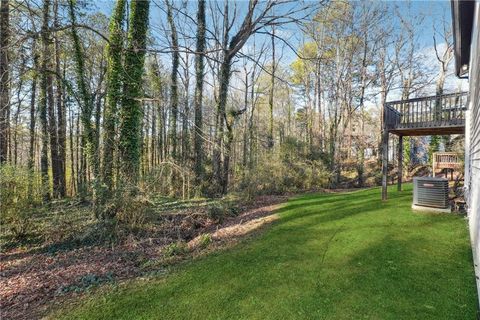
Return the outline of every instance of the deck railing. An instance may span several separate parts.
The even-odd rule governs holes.
[[[387,129],[402,129],[448,127],[464,125],[465,115],[467,108],[467,91],[461,93],[457,93],[411,99],[391,102],[387,102],[384,107],[385,124]]]
[[[433,168],[434,172],[439,169],[457,169],[461,167],[461,158],[459,154],[454,152],[437,152],[433,153]]]

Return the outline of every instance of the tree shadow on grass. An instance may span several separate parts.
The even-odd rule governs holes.
[[[474,276],[471,261],[471,253],[467,242],[455,246],[455,250],[445,254],[441,245],[435,245],[435,239],[419,235],[400,239],[390,236],[386,236],[355,254],[342,266],[337,266],[335,270],[343,276],[321,281],[309,297],[313,301],[323,301],[327,296],[329,303],[324,306],[331,318],[347,318],[354,315],[358,318],[381,319],[474,319],[478,311]],[[428,251],[418,249],[421,242],[428,242]],[[322,272],[321,265],[318,272]]]
[[[405,198],[411,197],[411,192],[392,193],[389,202],[380,202],[378,190],[341,195],[317,196],[294,199],[277,211],[282,217],[272,228],[255,241],[245,242],[235,249],[214,253],[193,263],[184,265],[164,283],[137,284],[110,294],[100,308],[95,302],[85,309],[87,317],[92,315],[88,310],[103,310],[96,317],[127,319],[133,317],[175,319],[281,319],[460,319],[474,318],[476,310],[475,285],[468,237],[459,220],[450,216],[432,217],[412,214]],[[448,232],[453,227],[459,232]]]

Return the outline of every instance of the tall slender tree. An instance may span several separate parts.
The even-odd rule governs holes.
[[[60,198],[66,196],[66,112],[64,96],[64,89],[63,80],[61,76],[61,54],[60,41],[58,32],[55,32],[54,37],[55,64],[56,82],[57,125],[58,161],[58,190]],[[59,9],[59,0],[55,0],[54,5],[54,19],[53,23],[55,29],[60,29],[60,24],[58,11]]]
[[[198,4],[197,19],[197,38],[196,51],[195,64],[196,82],[194,102],[194,156],[195,154],[194,163],[194,168],[197,186],[201,182],[204,174],[204,163],[203,140],[203,108],[202,104],[203,96],[204,70],[205,69],[204,62],[204,56],[206,44],[206,40],[205,36],[206,30],[205,7],[205,0],[199,0]]]
[[[62,165],[59,155],[58,134],[58,127],[55,108],[55,102],[61,105],[62,102],[60,85],[59,87],[57,82],[57,91],[56,102],[54,96],[53,71],[51,58],[49,58],[48,64],[47,76],[47,91],[48,121],[49,127],[50,147],[51,163],[53,182],[53,192],[52,194],[54,198],[59,198],[63,194],[61,185],[62,181],[61,177]],[[58,27],[58,1],[55,0],[53,4],[53,23],[54,27]],[[59,48],[57,43],[55,34],[53,38],[55,47],[55,59],[56,61]],[[59,66],[55,66],[55,72],[59,71]],[[60,105],[57,109],[61,109]]]
[[[72,26],[71,29],[71,34],[73,42],[74,51],[75,73],[78,88],[80,92],[81,104],[81,112],[80,116],[83,129],[82,138],[82,148],[85,152],[87,163],[91,170],[91,176],[93,183],[93,198],[95,204],[97,194],[99,171],[99,157],[98,146],[96,138],[95,128],[92,124],[91,120],[93,112],[93,100],[85,76],[85,57],[76,26],[76,22],[75,5],[74,0],[69,0],[69,13]]]
[[[231,76],[232,66],[235,57],[252,35],[269,26],[286,24],[293,21],[289,19],[283,19],[284,15],[277,15],[273,14],[274,7],[283,3],[270,0],[266,2],[260,2],[257,0],[250,0],[248,4],[248,9],[239,29],[233,36],[231,36],[232,24],[236,17],[230,21],[228,1],[225,2],[223,17],[223,37],[221,45],[223,53],[220,64],[220,70],[218,76],[219,88],[218,99],[216,104],[217,118],[217,129],[213,157],[214,174],[218,193],[225,194],[228,188],[229,160],[230,156],[228,153],[230,148],[228,145],[225,147],[223,159],[227,159],[227,161],[222,161],[222,152],[221,148],[225,138],[227,142],[233,140],[229,132],[225,135],[225,125],[229,118],[226,111],[227,99]],[[232,112],[233,119],[238,116],[238,112]],[[230,131],[230,126],[226,129]],[[229,126],[234,123],[230,122]]]
[[[269,120],[268,139],[267,144],[268,142],[268,148],[273,148],[274,144],[273,129],[274,119],[273,121],[274,101],[275,79],[276,62],[275,51],[275,30],[273,25],[272,27],[271,41],[272,49],[272,60],[271,79],[269,97]]]
[[[36,49],[36,45],[37,41],[34,37],[32,43],[33,69],[33,75],[30,92],[30,113],[29,136],[29,148],[28,167],[31,173],[33,173],[35,162],[35,130],[36,120],[35,109],[37,86],[38,72],[36,71],[38,67],[38,54]],[[33,175],[31,179],[33,181]],[[30,194],[33,192],[29,192]],[[29,190],[32,191],[32,189]]]
[[[49,80],[48,71],[48,67],[50,56],[49,22],[50,0],[45,0],[43,6],[43,10],[42,14],[43,18],[41,33],[42,46],[40,90],[39,97],[39,119],[40,125],[41,147],[40,165],[41,167],[42,192],[44,201],[48,201],[50,197],[49,168],[48,157],[48,122],[47,118],[48,90],[48,84]]]
[[[166,0],[167,8],[167,16],[168,22],[170,26],[171,31],[172,51],[172,66],[171,77],[170,100],[170,121],[169,142],[171,146],[171,156],[174,161],[177,160],[177,131],[178,109],[178,79],[179,55],[178,34],[176,28],[175,23],[173,19],[172,4]]]
[[[142,113],[141,105],[139,99],[142,95],[142,78],[144,69],[144,65],[146,42],[149,14],[149,0],[133,0],[131,3],[131,10],[129,19],[128,40],[128,46],[125,55],[125,63],[124,68],[126,76],[125,75],[122,103],[120,113],[120,131],[119,146],[121,161],[121,170],[122,180],[126,182],[136,183],[138,179],[140,164],[140,157],[141,153],[140,144],[140,136]]]
[[[121,99],[122,81],[122,73],[123,27],[125,16],[125,12],[126,0],[116,0],[114,11],[110,20],[109,29],[109,42],[106,47],[107,63],[107,68],[106,101],[103,126],[104,130],[103,177],[103,181],[111,191],[113,184],[114,153],[116,142],[116,128],[118,120],[117,112],[119,103]]]
[[[10,15],[9,0],[1,0],[0,13],[0,89],[0,164],[4,163],[7,159],[9,126],[10,94],[10,74],[9,69],[10,65],[9,60],[10,30],[9,15]]]

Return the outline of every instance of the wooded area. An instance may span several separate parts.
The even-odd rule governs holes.
[[[251,0],[247,2],[118,0],[99,7],[94,2],[75,0],[1,0],[1,76],[0,113],[1,212],[15,222],[40,204],[67,197],[90,204],[94,217],[100,220],[114,218],[127,200],[150,194],[177,198],[222,197],[230,193],[240,193],[249,198],[259,194],[275,194],[313,189],[372,186],[380,184],[379,153],[382,107],[391,95],[405,99],[424,95],[434,85],[436,94],[442,94],[453,54],[450,25],[443,19],[434,18],[433,34],[438,70],[424,62],[416,29],[424,23],[425,14],[385,3],[329,1],[312,2]],[[405,148],[406,167],[410,165],[410,144],[421,142],[409,140]],[[438,150],[439,136],[429,141],[429,154]],[[443,140],[449,146],[451,138]]]
[[[410,208],[412,187],[408,185],[401,191],[401,184],[416,176],[439,175],[455,169],[454,194],[463,203],[464,134],[468,117],[466,81],[454,77],[454,49],[449,4],[400,1],[202,0],[0,0],[0,270],[0,307],[3,317],[11,319],[64,318],[107,318],[164,317],[168,319],[195,317],[213,318],[287,316],[294,319],[307,314],[326,318],[387,317],[401,310],[427,318],[475,313],[470,251],[463,217],[414,214]],[[70,307],[71,299],[105,283],[113,286],[100,291],[100,300],[94,294]],[[342,194],[342,191],[382,185],[382,196],[395,181],[399,187],[390,189],[391,201],[381,201],[378,188]],[[168,276],[177,262],[203,257],[184,268],[174,277]],[[420,288],[416,295],[405,295],[405,288]],[[228,247],[225,253],[205,255]],[[442,273],[444,281],[433,281]],[[458,304],[448,304],[454,296]]]

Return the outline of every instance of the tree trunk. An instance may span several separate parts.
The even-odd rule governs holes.
[[[77,163],[75,162],[74,149],[74,141],[73,137],[74,127],[74,117],[73,113],[69,107],[70,124],[69,127],[69,137],[70,151],[71,173],[70,172],[71,178],[71,193],[69,194],[73,195],[76,194],[78,189],[77,186],[78,182],[76,183],[78,177],[76,176],[76,172],[78,172],[78,162],[76,167],[75,165]],[[78,149],[78,144],[77,147]],[[77,159],[78,161],[78,156]]]
[[[29,148],[28,167],[30,172],[29,193],[31,196],[33,192],[34,169],[35,167],[35,126],[36,122],[35,107],[36,98],[37,84],[38,72],[36,71],[38,67],[38,55],[36,49],[36,41],[34,38],[32,45],[33,66],[34,72],[31,86],[30,107],[30,114],[29,137]]]
[[[53,90],[53,77],[51,72],[52,68],[51,61],[49,59],[47,66],[48,71],[46,76],[47,78],[47,98],[48,114],[50,145],[51,161],[53,181],[53,198],[60,198],[60,185],[59,187],[60,180],[59,173],[60,168],[58,148],[58,138],[57,133],[58,133],[55,110],[55,102]]]
[[[359,144],[358,155],[357,171],[358,179],[358,186],[363,188],[364,180],[364,166],[365,140],[365,127],[364,106],[364,102],[366,86],[367,66],[367,60],[368,42],[367,33],[365,32],[363,43],[363,53],[361,75],[361,88],[359,106],[360,110],[361,124],[361,134],[360,138],[361,140]]]
[[[243,139],[243,158],[242,160],[243,174],[245,174],[247,169],[248,159],[248,150],[249,134],[248,136],[249,120],[248,114],[247,112],[244,118]],[[249,82],[248,78],[248,74],[246,71],[246,67],[245,70],[245,77],[244,82],[245,80],[244,102],[244,106],[245,110],[248,110]]]
[[[272,42],[272,63],[271,82],[270,86],[271,84],[269,95],[269,124],[267,144],[269,149],[273,148],[274,145],[273,128],[274,119],[273,121],[274,96],[275,76],[276,63],[275,58],[275,30],[272,26],[271,44]]]
[[[18,126],[22,103],[23,97],[22,99],[23,85],[24,81],[23,77],[20,77],[17,87],[17,107],[16,111],[14,115],[14,120],[13,143],[13,162],[14,166],[17,166],[18,156],[18,134],[19,128]],[[21,57],[21,62],[19,70],[19,74],[24,75],[25,71],[26,62],[24,49],[22,46],[20,55]]]
[[[255,103],[255,69],[252,71],[251,80],[250,101],[251,107],[248,124],[249,155],[248,166],[249,170],[252,170],[254,165],[254,151],[256,146],[255,141],[256,143],[254,136],[254,127]]]
[[[172,66],[171,77],[170,100],[170,113],[169,142],[171,149],[171,157],[175,162],[177,159],[177,131],[178,109],[178,76],[179,58],[178,37],[176,28],[173,20],[173,16],[171,4],[170,5],[167,0],[167,14],[168,22],[170,26],[171,30],[172,51]]]
[[[55,32],[54,39],[55,60],[56,82],[56,91],[57,113],[57,150],[58,190],[58,196],[63,197],[66,195],[66,113],[65,109],[63,85],[61,75],[60,42]],[[55,0],[54,7],[54,27],[57,28],[60,26],[58,16],[58,0]]]
[[[232,145],[234,138],[233,131],[233,127],[228,125],[227,126],[226,138],[225,145],[224,157],[223,166],[223,177],[221,187],[222,194],[226,194],[228,192],[229,178],[230,158],[231,160]]]
[[[9,0],[1,0],[0,15],[0,32],[1,36],[0,45],[0,164],[1,164],[7,161],[9,127],[10,91],[10,75],[9,70],[10,66],[9,57],[10,35],[9,16],[10,9],[9,6]]]
[[[39,101],[39,116],[40,124],[41,146],[41,169],[42,191],[44,201],[48,201],[50,198],[49,172],[48,155],[48,133],[47,110],[48,101],[47,100],[49,78],[48,75],[48,61],[50,57],[49,42],[50,42],[48,33],[49,25],[49,18],[50,2],[49,0],[45,0],[43,7],[43,20],[41,33],[42,43],[41,81]]]
[[[221,153],[221,148],[223,144],[224,134],[224,127],[226,115],[226,110],[227,96],[230,77],[231,61],[229,54],[225,54],[224,60],[221,65],[219,80],[219,84],[220,86],[217,107],[217,129],[214,149],[213,158],[214,168],[215,172],[214,173],[216,181],[216,185],[220,193],[229,188],[225,184],[229,181],[224,179],[225,175],[225,166],[222,162]]]
[[[157,142],[156,143],[157,135],[156,127],[157,123],[156,112],[155,104],[151,105],[152,110],[151,131],[151,140],[150,147],[151,151],[150,166],[153,169],[155,167],[157,155],[157,148],[156,150]]]
[[[184,71],[185,79],[184,83],[185,87],[184,89],[185,93],[184,98],[184,108],[182,118],[182,163],[184,167],[186,165],[189,157],[190,150],[190,141],[188,123],[189,116],[190,112],[189,97],[189,82],[190,84],[189,77],[190,79],[189,72],[189,61],[188,54],[185,58],[185,67]]]
[[[72,25],[71,32],[73,42],[76,80],[77,80],[82,105],[80,118],[82,123],[83,130],[82,135],[82,148],[85,152],[86,161],[82,169],[84,169],[87,174],[91,173],[91,179],[93,182],[93,200],[95,206],[98,194],[98,183],[97,179],[99,175],[99,159],[98,146],[96,143],[96,139],[95,128],[92,126],[91,119],[93,111],[93,100],[85,78],[85,68],[84,64],[85,58],[78,34],[75,26],[76,24],[75,9],[74,0],[69,0],[69,14]],[[87,162],[91,170],[91,172],[87,171]]]
[[[205,35],[206,31],[205,4],[205,0],[199,0],[198,4],[197,21],[197,39],[196,50],[197,54],[195,58],[196,85],[195,89],[194,106],[194,153],[195,157],[194,161],[195,181],[196,185],[200,184],[204,175],[204,167],[203,136],[203,108],[202,103],[203,98],[204,66],[204,53],[206,44]]]
[[[125,77],[124,90],[121,109],[120,136],[120,144],[121,170],[122,180],[128,183],[136,184],[138,180],[140,160],[140,134],[142,110],[140,102],[138,100],[142,95],[142,79],[144,68],[144,63],[149,11],[149,1],[137,0],[131,1],[131,9],[128,36],[128,46],[125,58],[125,64],[124,69],[128,77]]]
[[[110,40],[106,47],[107,63],[107,69],[106,100],[103,127],[104,132],[103,169],[102,178],[108,189],[112,191],[113,185],[113,180],[114,154],[116,143],[116,128],[118,121],[117,110],[121,98],[122,76],[122,59],[123,41],[122,34],[125,12],[125,0],[117,0],[115,5],[114,12],[111,18],[109,28],[110,35],[109,36]]]

